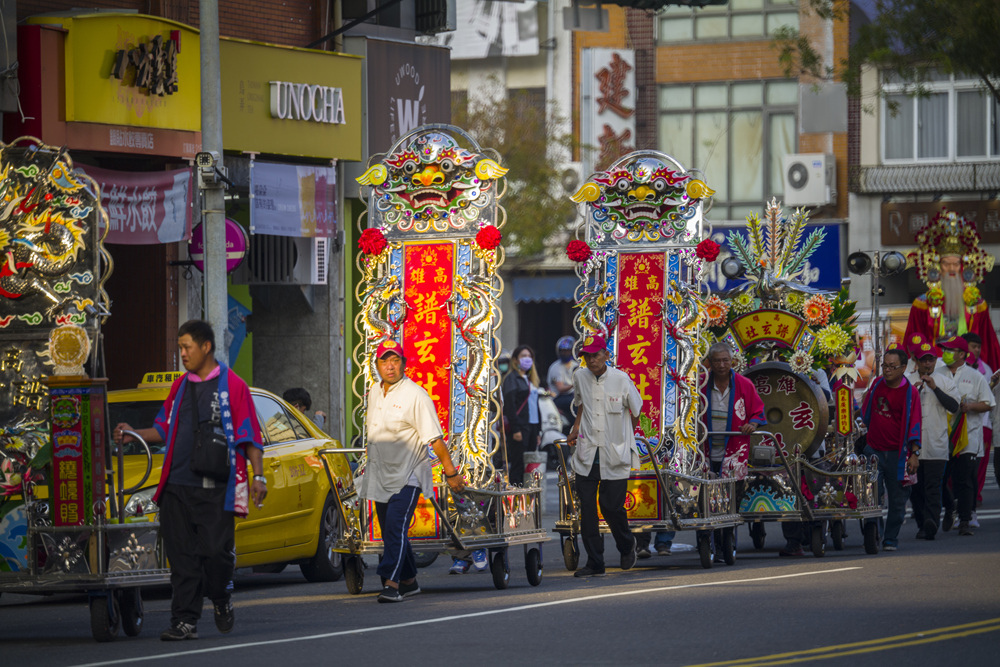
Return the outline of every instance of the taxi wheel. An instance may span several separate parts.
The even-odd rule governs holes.
[[[300,566],[303,575],[309,582],[327,582],[338,581],[344,573],[344,564],[342,555],[333,549],[335,543],[341,532],[340,516],[334,505],[334,500],[332,496],[328,496],[321,515],[317,551],[313,558]]]
[[[93,595],[90,599],[90,611],[92,635],[97,642],[109,642],[115,639],[120,622],[120,615],[117,597],[112,592],[105,595]]]
[[[348,592],[353,595],[357,595],[362,592],[364,580],[364,564],[360,556],[352,555],[343,559],[343,568]]]

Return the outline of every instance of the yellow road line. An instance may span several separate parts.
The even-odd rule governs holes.
[[[687,667],[718,667],[727,666],[750,667],[764,667],[791,664],[808,660],[818,660],[860,654],[924,644],[989,632],[1000,631],[1000,617],[981,621],[918,632],[846,644],[726,661],[691,665]]]

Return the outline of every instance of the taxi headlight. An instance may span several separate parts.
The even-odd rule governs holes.
[[[125,507],[125,513],[126,517],[148,515],[158,513],[158,507],[152,498],[156,491],[156,487],[151,487],[141,490],[133,494],[129,499]]]

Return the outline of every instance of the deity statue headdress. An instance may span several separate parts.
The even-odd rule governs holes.
[[[941,258],[948,256],[959,256],[962,261],[962,281],[967,284],[975,284],[982,281],[986,272],[992,270],[995,258],[980,247],[980,237],[974,224],[954,212],[944,209],[917,236],[918,248],[910,252],[907,256],[908,267],[916,267],[920,279],[926,283],[938,283],[941,277]]]

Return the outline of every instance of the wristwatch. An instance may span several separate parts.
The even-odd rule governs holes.
[[[262,475],[254,475],[253,477],[253,481],[259,481],[264,484],[266,485],[267,483],[266,477]]]
[[[911,450],[910,454],[919,457],[921,450],[919,449],[913,449],[915,450]]]

